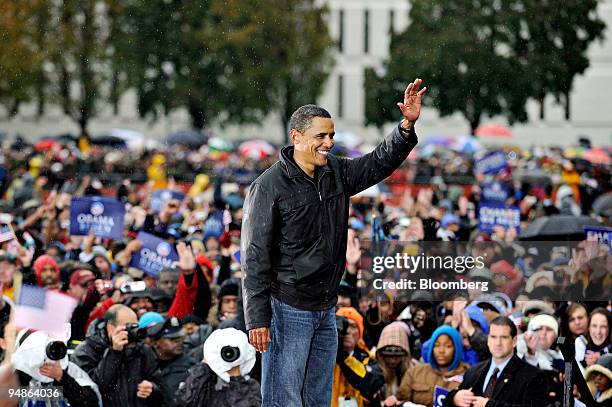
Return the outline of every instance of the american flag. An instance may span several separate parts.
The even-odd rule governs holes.
[[[232,221],[232,217],[230,211],[226,209],[223,212],[223,225],[225,226],[230,225]]]
[[[60,292],[29,285],[23,285],[20,290],[19,299],[15,308],[15,324],[17,328],[27,328],[47,332],[50,336],[63,337],[65,334],[65,324],[69,322],[72,316],[73,311],[77,305],[77,301],[71,297]]]
[[[5,224],[0,226],[0,243],[3,242],[11,240],[14,238],[14,234],[12,228],[8,225]]]

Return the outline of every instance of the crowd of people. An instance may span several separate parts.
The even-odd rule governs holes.
[[[24,386],[62,386],[63,402],[75,406],[184,406],[199,405],[260,406],[261,356],[249,345],[242,307],[240,249],[243,200],[250,182],[277,159],[273,154],[257,160],[229,151],[219,152],[205,145],[198,149],[174,146],[151,151],[112,150],[87,143],[31,145],[21,140],[5,146],[0,157],[0,223],[12,232],[0,242],[1,332],[0,346],[5,370],[16,372],[9,383]],[[612,166],[587,161],[560,149],[503,149],[507,164],[491,175],[479,172],[475,163],[483,150],[465,151],[430,144],[404,163],[375,194],[358,195],[351,204],[346,269],[338,294],[337,317],[339,341],[334,374],[332,406],[450,406],[561,405],[565,359],[556,340],[562,336],[575,345],[575,359],[591,393],[576,385],[572,390],[577,399],[593,398],[599,404],[612,403],[612,348],[610,327],[612,306],[612,258],[609,247],[594,240],[572,236],[573,243],[525,244],[520,241],[521,231],[540,218],[553,215],[588,216],[602,226],[611,226],[610,213],[593,207],[595,199],[612,191]],[[456,291],[451,295],[421,289],[404,296],[399,290],[377,290],[372,285],[371,259],[382,246],[386,256],[403,253],[421,242],[464,242],[472,255],[485,257],[485,265],[459,274],[467,281],[488,283],[491,289],[485,294],[472,290]],[[26,285],[65,293],[78,303],[71,317],[66,355],[50,359],[47,345],[57,339],[42,332],[15,328],[13,312]],[[70,234],[71,200],[83,196],[111,196],[123,204],[126,210],[122,240]],[[520,208],[520,229],[500,226],[481,231],[477,210],[487,191],[481,186],[493,182],[503,186],[502,204]],[[179,260],[156,273],[146,272],[130,264],[142,244],[136,237],[143,231],[174,245]],[[181,191],[182,195],[153,202],[157,190]],[[493,367],[503,360],[509,366],[498,379]],[[434,399],[438,391],[447,396],[443,402]],[[35,363],[31,349],[42,349]],[[459,245],[444,249],[456,255]],[[443,250],[435,245],[430,254]],[[409,277],[399,272],[393,278]],[[510,384],[495,387],[496,381]]]

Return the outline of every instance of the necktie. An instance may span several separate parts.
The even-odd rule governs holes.
[[[483,397],[487,398],[491,398],[494,389],[497,382],[498,378],[499,369],[496,367],[493,372],[492,376],[490,378],[484,393]]]

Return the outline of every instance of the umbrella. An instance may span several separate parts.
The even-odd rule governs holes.
[[[424,141],[423,146],[433,145],[437,146],[441,146],[450,148],[451,147],[455,144],[455,140],[453,138],[446,136],[440,135],[435,136],[431,137]]]
[[[158,147],[159,143],[157,141],[150,138],[145,138],[145,136],[140,132],[128,129],[115,128],[109,131],[108,135],[119,138],[125,141],[129,150],[141,150],[145,148],[153,149]]]
[[[164,144],[169,145],[182,145],[192,147],[198,147],[202,145],[206,142],[206,138],[201,132],[194,129],[189,130],[180,130],[170,134],[164,139]]]
[[[233,145],[231,141],[224,139],[220,137],[213,137],[208,140],[208,145],[211,150],[218,151],[222,151],[229,152],[233,151]]]
[[[520,236],[520,240],[532,240],[551,241],[555,240],[564,241],[576,240],[577,241],[584,240],[584,226],[602,226],[602,224],[593,218],[586,216],[556,215],[536,219],[526,227]]]
[[[275,153],[275,148],[266,141],[262,140],[250,140],[244,142],[239,145],[238,151],[241,156],[258,160],[260,160]]]
[[[523,183],[540,184],[546,185],[551,183],[551,176],[546,172],[540,169],[534,169],[530,170],[529,169],[525,170],[517,170],[512,173],[513,178],[518,180]]]
[[[612,164],[612,159],[608,153],[602,148],[594,148],[584,152],[582,156],[583,159],[587,160],[592,163],[597,164],[609,165]]]
[[[335,143],[343,145],[349,149],[353,149],[360,145],[362,141],[358,136],[352,133],[339,131],[335,133],[334,138]]]
[[[510,129],[504,126],[497,124],[490,124],[488,125],[483,125],[478,127],[475,131],[475,135],[481,137],[512,137],[512,133]]]
[[[103,146],[120,149],[122,148],[126,148],[127,144],[125,140],[121,138],[115,136],[107,135],[100,135],[92,138],[92,144],[99,146]]]
[[[466,154],[473,154],[478,151],[481,147],[480,143],[475,137],[469,136],[463,136],[457,139],[453,145],[453,150]]]
[[[36,152],[40,152],[44,151],[51,150],[57,145],[61,144],[57,141],[52,139],[46,138],[39,141],[34,145],[34,149]]]
[[[612,217],[612,193],[607,193],[607,194],[599,196],[593,203],[592,207],[595,212],[600,215],[607,217]]]

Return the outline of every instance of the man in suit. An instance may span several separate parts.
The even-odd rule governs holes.
[[[462,383],[458,389],[450,392],[444,402],[444,407],[501,407],[510,406],[514,407],[525,406],[541,407],[547,405],[546,388],[546,378],[543,372],[519,359],[514,353],[517,342],[517,329],[513,322],[507,317],[497,317],[491,323],[487,342],[492,358],[476,365],[466,371]]]

